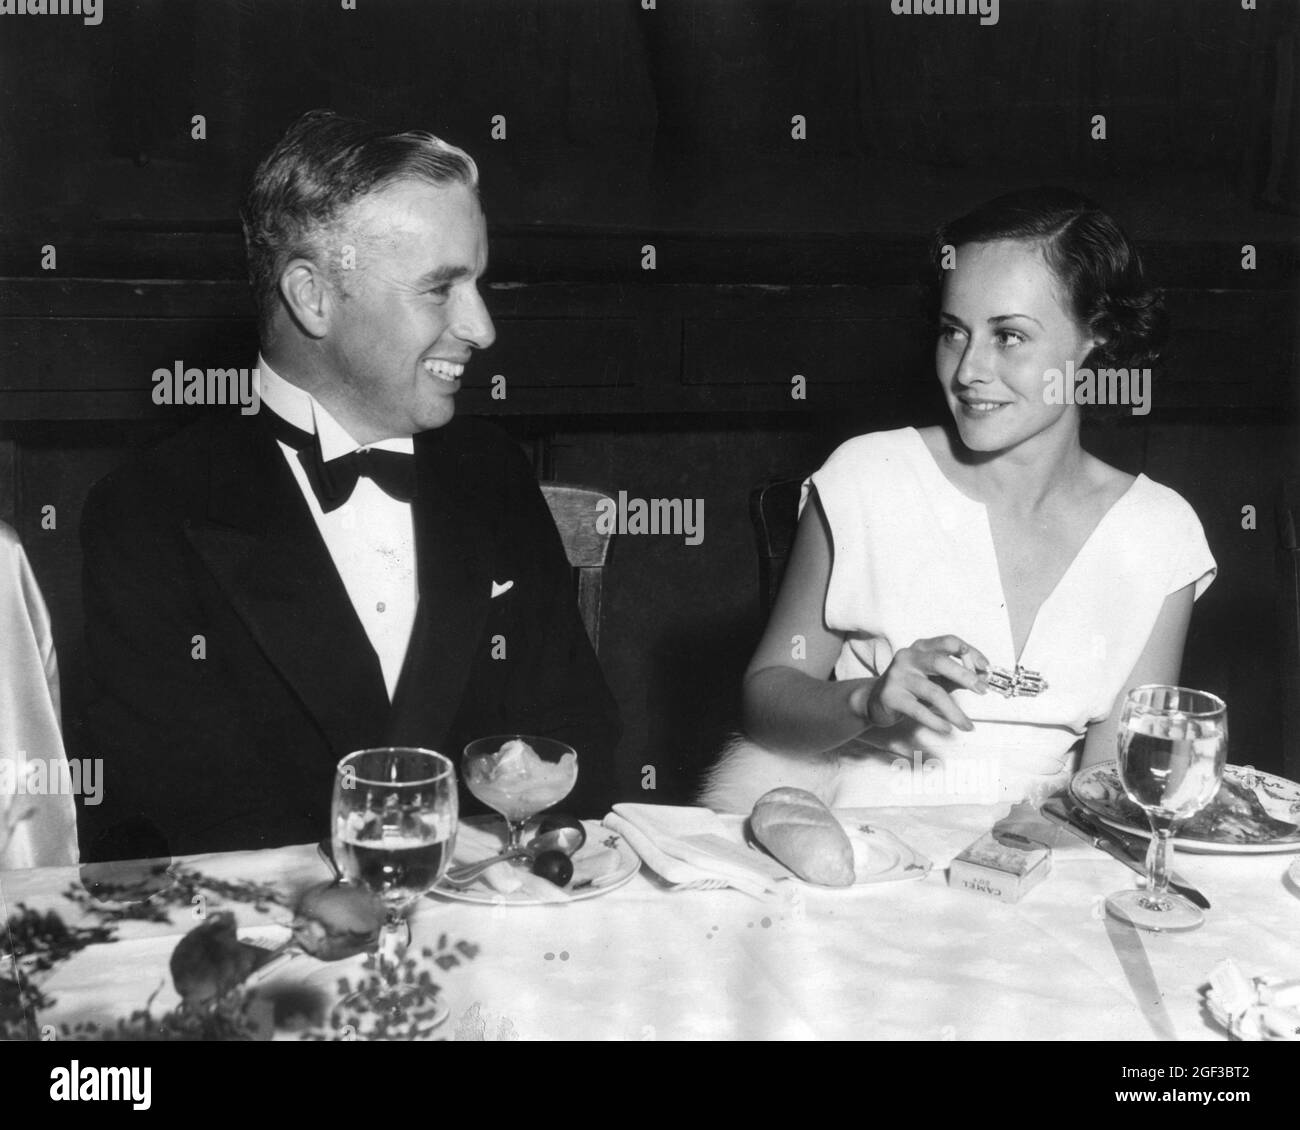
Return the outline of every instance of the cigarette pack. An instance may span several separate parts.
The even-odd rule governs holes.
[[[954,858],[949,869],[948,886],[1007,902],[1016,902],[1048,875],[1051,869],[1051,849],[1017,835],[990,832],[983,835]]]

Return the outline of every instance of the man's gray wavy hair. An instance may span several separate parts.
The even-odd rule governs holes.
[[[478,168],[469,154],[426,131],[391,133],[366,121],[341,116],[329,110],[312,110],[295,121],[258,166],[241,212],[249,272],[261,330],[265,333],[280,301],[279,278],[285,264],[295,258],[310,258],[337,276],[338,256],[331,254],[327,239],[343,211],[357,199],[401,180],[414,179],[437,185],[462,184],[478,194]]]

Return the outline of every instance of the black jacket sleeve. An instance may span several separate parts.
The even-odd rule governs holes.
[[[83,510],[82,526],[86,688],[84,707],[76,725],[76,740],[85,755],[102,758],[104,786],[100,805],[81,805],[78,815],[83,860],[165,855],[211,837],[258,846],[233,825],[246,820],[252,828],[265,801],[229,753],[252,748],[245,704],[235,701],[219,664],[204,657],[211,627],[179,522],[170,520],[138,474],[113,475],[93,489]]]

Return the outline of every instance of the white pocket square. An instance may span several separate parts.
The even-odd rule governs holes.
[[[508,591],[513,587],[514,582],[511,580],[503,583],[499,583],[495,581],[492,582],[491,594],[491,598],[494,599],[502,595]]]

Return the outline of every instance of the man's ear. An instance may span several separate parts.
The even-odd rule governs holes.
[[[298,258],[286,263],[279,280],[279,289],[289,314],[304,333],[314,339],[322,338],[328,330],[335,297],[329,281],[321,267],[310,259]]]

